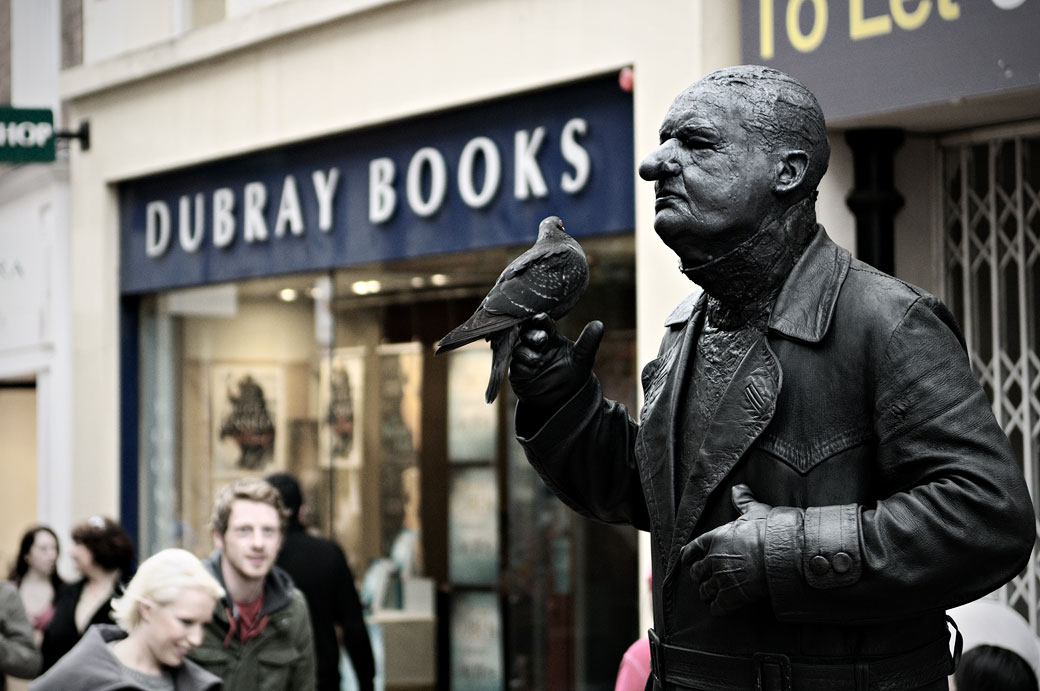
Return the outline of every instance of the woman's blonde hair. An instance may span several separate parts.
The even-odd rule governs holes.
[[[112,612],[114,621],[127,632],[133,632],[141,621],[140,606],[142,602],[152,603],[160,607],[168,605],[177,599],[185,588],[198,588],[218,600],[224,596],[224,589],[195,556],[186,550],[171,548],[159,552],[143,562],[127,586],[122,596],[112,601]]]

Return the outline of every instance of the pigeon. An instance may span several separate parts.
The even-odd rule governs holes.
[[[507,369],[508,362],[524,321],[544,312],[554,319],[562,317],[576,304],[588,285],[589,269],[585,253],[577,241],[565,232],[562,220],[554,215],[541,220],[535,244],[509,264],[473,314],[462,324],[451,331],[439,341],[436,355],[483,338],[490,341],[493,354],[492,372],[484,397],[489,404],[495,400]]]

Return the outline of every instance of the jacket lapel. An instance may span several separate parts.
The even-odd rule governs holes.
[[[682,384],[692,363],[689,350],[695,346],[703,319],[701,291],[697,290],[668,317],[666,325],[672,330],[658,357],[647,365],[643,372],[644,404],[640,414],[640,428],[637,444],[638,467],[652,522],[656,528],[652,535],[661,554],[666,554],[671,535],[672,520],[675,515],[675,492],[673,488],[676,464],[675,425]]]
[[[682,547],[691,539],[694,528],[704,509],[708,498],[770,422],[773,416],[782,382],[782,372],[778,361],[764,335],[752,345],[739,364],[729,385],[720,401],[714,417],[709,423],[708,430],[678,505],[668,551],[668,574],[672,571]]]

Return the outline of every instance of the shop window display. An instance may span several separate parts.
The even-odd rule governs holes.
[[[490,350],[483,340],[444,357],[433,357],[436,340],[471,312],[510,258],[525,248],[501,248],[444,257],[249,281],[169,293],[140,300],[140,511],[143,552],[178,545],[203,556],[213,548],[207,525],[214,494],[226,483],[241,476],[288,472],[300,479],[309,527],[338,541],[346,552],[372,621],[388,622],[375,637],[387,687],[412,683],[484,689],[481,680],[532,688],[552,682],[611,679],[624,646],[636,635],[637,602],[624,600],[635,581],[635,533],[621,538],[624,554],[601,555],[596,544],[619,544],[618,537],[596,537],[605,528],[557,511],[529,466],[512,462],[511,392],[506,388],[492,406],[482,396],[490,365]],[[583,240],[592,267],[590,289],[561,327],[583,324],[590,312],[607,322],[608,337],[601,349],[604,388],[630,406],[635,399],[633,240],[630,235]],[[595,587],[591,564],[609,573],[619,607],[610,612],[595,611],[583,593]],[[481,646],[475,638],[454,640],[455,632],[495,631]],[[610,616],[618,641],[605,640],[599,616]],[[407,612],[417,613],[405,632],[395,624]],[[428,660],[416,654],[416,640],[428,641]],[[553,663],[548,651],[567,651]]]

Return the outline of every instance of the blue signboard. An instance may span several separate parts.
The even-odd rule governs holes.
[[[575,237],[630,231],[634,227],[634,176],[631,96],[610,76],[238,157],[122,183],[119,188],[122,293],[140,293],[254,277],[317,270],[374,262],[533,242],[541,218],[558,214]]]

